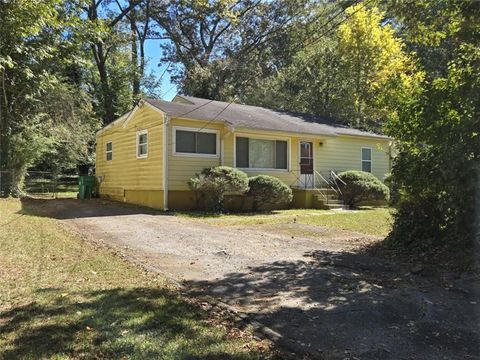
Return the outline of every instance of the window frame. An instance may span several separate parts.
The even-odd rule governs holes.
[[[372,173],[373,171],[373,149],[370,147],[361,147],[361,171],[365,171],[363,169],[363,163],[366,162],[370,163],[370,169],[369,173]],[[363,150],[365,149],[370,150],[370,160],[364,160],[363,157]]]
[[[274,136],[262,135],[256,135],[252,136],[248,134],[243,134],[235,134],[234,139],[233,149],[234,155],[234,167],[245,172],[250,172],[248,171],[257,172],[267,171],[270,172],[289,172],[291,167],[291,138],[289,137]],[[286,165],[287,165],[286,169],[268,168],[251,168],[237,167],[236,148],[237,141],[237,137],[252,139],[264,140],[279,141],[283,141],[287,143]]]
[[[145,130],[140,130],[136,132],[136,158],[139,159],[144,159],[148,158],[149,146],[149,140],[148,129],[143,129]],[[147,139],[146,143],[144,143],[140,144],[139,139],[140,141],[140,136],[145,134],[147,135]],[[146,145],[146,150],[147,148],[146,154],[140,154],[140,145]]]
[[[107,141],[105,144],[105,160],[108,161],[112,161],[113,159],[113,141]],[[108,144],[111,144],[111,150],[108,150]],[[111,159],[108,159],[108,154],[110,153],[111,155]]]
[[[172,131],[172,150],[174,156],[187,157],[192,157],[215,158],[220,158],[220,131],[215,129],[205,128],[206,129],[200,128],[189,127],[181,126],[173,126]],[[215,142],[215,147],[216,151],[215,154],[199,153],[177,152],[176,147],[176,141],[177,135],[176,137],[177,130],[198,133],[210,133],[215,134],[216,139]]]

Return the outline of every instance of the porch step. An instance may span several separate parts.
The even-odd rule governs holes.
[[[334,204],[339,204],[343,205],[344,204],[343,201],[337,198],[329,198],[327,202],[326,201],[327,206],[329,204],[336,205]]]
[[[317,206],[331,210],[337,209],[340,210],[345,208],[345,206],[343,200],[339,199],[336,193],[331,194],[319,193],[318,193],[313,196],[317,199],[316,200]],[[327,199],[324,199],[326,195]]]
[[[330,204],[324,204],[324,206],[328,208],[330,210],[343,210],[348,208],[343,204],[334,204],[328,203]]]

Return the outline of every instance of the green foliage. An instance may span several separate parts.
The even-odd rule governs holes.
[[[401,195],[400,190],[397,183],[396,182],[391,173],[389,173],[384,179],[384,183],[389,189],[390,196],[389,203],[391,206],[395,206],[399,204],[401,199]]]
[[[475,215],[479,204],[474,200],[478,189],[480,150],[480,115],[480,53],[478,45],[478,32],[480,28],[480,6],[478,2],[422,1],[408,9],[401,6],[397,9],[400,19],[414,26],[405,30],[405,36],[420,50],[420,61],[428,71],[425,80],[413,95],[402,97],[398,107],[398,116],[388,121],[387,132],[398,140],[398,155],[395,160],[392,175],[401,195],[401,200],[390,238],[391,242],[402,246],[434,248],[445,244],[469,246],[475,237],[477,221]],[[439,54],[435,63],[428,57],[433,54]],[[439,56],[446,53],[447,57]]]
[[[308,0],[253,1],[247,0],[180,1],[176,0],[163,1],[153,0],[152,5],[152,18],[160,28],[163,35],[171,41],[162,43],[163,62],[177,65],[172,67],[173,80],[178,84],[182,92],[190,95],[219,100],[242,99],[247,89],[255,88],[268,76],[272,74],[292,57],[288,47],[292,44],[290,30],[303,27],[311,21],[316,21],[316,14],[310,11],[312,2]]]
[[[87,157],[85,150],[91,140],[96,123],[91,112],[91,102],[84,90],[71,84],[66,70],[74,61],[74,55],[70,55],[68,51],[73,45],[64,38],[74,24],[71,14],[59,10],[60,1],[44,1],[8,2],[0,7],[1,37],[0,52],[0,121],[0,170],[9,171],[13,176],[2,180],[2,189],[5,195],[21,193],[22,179],[27,169],[47,155],[52,163],[58,161],[58,168],[72,165],[75,161]]]
[[[289,204],[293,198],[292,189],[289,187],[276,177],[264,175],[260,175],[249,178],[248,182],[249,190],[247,195],[253,197],[253,210],[255,211],[262,205],[275,205],[279,206]]]
[[[343,172],[338,175],[341,180],[338,184],[342,193],[342,197],[346,204],[353,208],[360,202],[373,200],[376,201],[389,201],[389,188],[373,175],[370,173],[352,170],[350,171]]]
[[[369,9],[361,4],[347,8],[346,12],[349,17],[337,30],[312,41],[295,54],[292,64],[281,69],[273,76],[264,81],[258,90],[251,94],[250,100],[255,103],[269,107],[310,113],[333,119],[358,128],[380,131],[384,121],[395,114],[397,97],[404,92],[408,93],[422,78],[422,73],[417,71],[413,58],[407,53],[402,40],[395,35],[392,26],[383,24],[384,13],[376,8]]]
[[[189,184],[190,189],[196,194],[198,200],[204,202],[205,209],[209,211],[219,212],[223,211],[223,206],[225,194],[229,193],[242,194],[248,191],[248,177],[244,172],[227,166],[217,166],[219,167],[204,168],[201,173],[190,179]]]

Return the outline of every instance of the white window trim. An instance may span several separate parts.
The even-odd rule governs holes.
[[[136,132],[136,155],[137,159],[143,159],[148,158],[149,146],[149,142],[148,129],[144,129],[146,130],[140,130]],[[142,135],[145,134],[147,135],[147,140],[146,144],[147,146],[147,150],[146,154],[139,155],[139,147],[140,146],[139,139],[141,135]]]
[[[208,129],[179,126],[172,126],[172,150],[174,156],[185,157],[192,157],[213,158],[219,158],[220,154],[220,131],[213,129]],[[214,154],[195,153],[177,152],[176,149],[176,134],[177,130],[184,131],[206,133],[212,133],[216,135],[216,153]]]
[[[106,161],[111,161],[113,160],[113,142],[111,141],[107,141],[105,144],[105,157]],[[108,144],[112,144],[111,146],[111,150],[110,151],[106,150],[108,149]],[[108,158],[108,153],[111,153],[112,157],[110,160]]]
[[[370,162],[370,173],[373,173],[373,149],[370,147],[362,147],[361,150],[361,164],[360,162],[361,171],[363,171],[363,162]],[[367,149],[370,150],[370,160],[364,160],[363,157],[363,149]]]
[[[234,167],[245,172],[259,172],[263,171],[272,172],[290,172],[291,164],[291,157],[290,159],[291,151],[291,138],[287,137],[278,137],[266,135],[250,136],[252,135],[238,133],[234,135],[233,153],[234,159]],[[236,141],[237,137],[243,137],[251,139],[269,140],[286,141],[287,143],[287,169],[265,168],[245,168],[237,167],[236,162]]]

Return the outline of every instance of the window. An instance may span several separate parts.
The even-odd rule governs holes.
[[[286,170],[287,168],[288,155],[287,151],[288,145],[287,141],[283,140],[272,140],[240,137],[236,137],[236,167],[241,168],[268,169],[277,169]]]
[[[362,148],[361,151],[362,151],[361,154],[362,158],[361,159],[362,171],[367,172],[371,172],[372,168],[372,149],[370,148]]]
[[[137,131],[137,158],[146,158],[148,155],[148,132],[147,130]]]
[[[201,155],[202,156],[218,156],[218,136],[217,131],[201,129],[203,130],[190,130],[187,128],[174,128],[175,144],[175,154]]]
[[[106,159],[107,161],[111,161],[113,158],[113,143],[110,141],[106,143]]]

